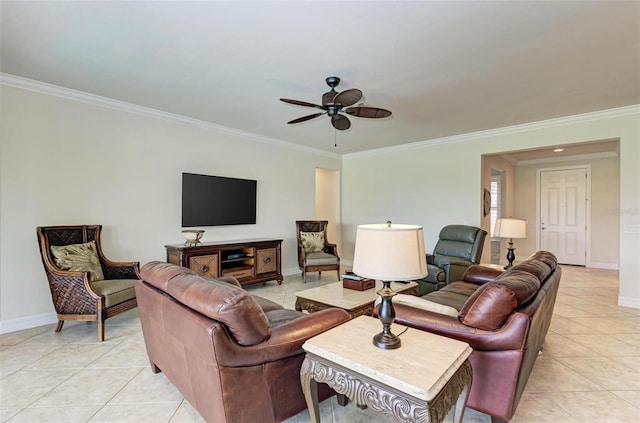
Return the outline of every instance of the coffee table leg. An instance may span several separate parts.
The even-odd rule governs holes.
[[[453,423],[462,423],[465,409],[470,390],[470,383],[465,385],[457,400],[455,407],[453,419]]]
[[[312,364],[306,356],[301,367],[301,371],[300,375],[302,388],[309,412],[312,423],[320,423],[320,417],[318,401],[317,381],[313,379]]]

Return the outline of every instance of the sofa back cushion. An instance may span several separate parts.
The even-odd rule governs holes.
[[[210,318],[222,323],[227,327],[238,344],[247,346],[257,344],[268,339],[271,333],[269,323],[265,314],[259,304],[247,292],[242,289],[227,283],[216,283],[200,277],[192,272],[178,266],[151,262],[142,267],[141,276],[143,280],[168,294],[182,304]]]
[[[504,274],[492,282],[487,283],[479,287],[468,299],[460,311],[459,318],[462,323],[471,327],[487,330],[494,330],[500,328],[511,314],[534,297],[540,288],[540,280],[529,272],[514,270],[508,274]]]

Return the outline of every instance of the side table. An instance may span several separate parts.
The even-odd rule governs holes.
[[[325,383],[340,394],[344,394],[357,404],[394,416],[399,422],[442,422],[451,408],[455,405],[454,422],[461,423],[472,380],[472,370],[468,358],[473,349],[466,343],[393,323],[392,332],[401,336],[402,346],[395,350],[382,350],[372,344],[372,337],[382,329],[379,320],[368,316],[361,316],[310,339],[303,345],[306,355],[301,368],[301,383],[312,421],[316,423],[320,421],[317,396],[317,383]]]

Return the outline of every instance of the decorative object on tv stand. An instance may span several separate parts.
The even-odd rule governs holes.
[[[512,267],[515,256],[513,244],[513,239],[523,239],[527,237],[527,224],[525,220],[509,218],[500,218],[496,220],[493,237],[502,238],[509,238],[509,244],[507,256],[508,264],[505,269]]]
[[[185,245],[188,246],[194,246],[201,242],[200,241],[205,231],[203,230],[182,230],[182,233],[186,240]]]
[[[426,253],[425,255],[423,228],[415,225],[393,224],[389,221],[385,224],[377,224],[359,225],[357,230],[353,266],[353,272],[362,277],[383,281],[383,288],[376,293],[382,298],[378,313],[383,326],[382,332],[374,336],[373,343],[376,347],[383,349],[395,349],[400,347],[401,343],[400,339],[390,331],[390,327],[396,317],[391,298],[396,294],[390,287],[391,281],[409,281],[424,278],[427,274]]]

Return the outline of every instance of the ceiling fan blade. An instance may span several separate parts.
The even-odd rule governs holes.
[[[366,118],[382,118],[386,117],[391,116],[392,112],[388,110],[374,107],[361,106],[359,107],[351,107],[344,110],[347,114],[354,116]]]
[[[288,124],[293,124],[302,122],[313,119],[314,118],[322,115],[326,113],[316,113],[314,114],[313,114],[301,117],[288,122]]]
[[[296,105],[311,107],[323,109],[323,107],[322,106],[311,103],[298,100],[288,99],[284,98],[280,98],[280,100],[286,103],[288,103]]]
[[[338,93],[332,101],[336,104],[340,104],[344,107],[348,107],[357,103],[362,99],[363,95],[362,91],[358,89],[349,89]]]
[[[338,130],[346,130],[350,128],[351,124],[349,120],[346,116],[338,114],[331,116],[331,122],[334,127]]]

